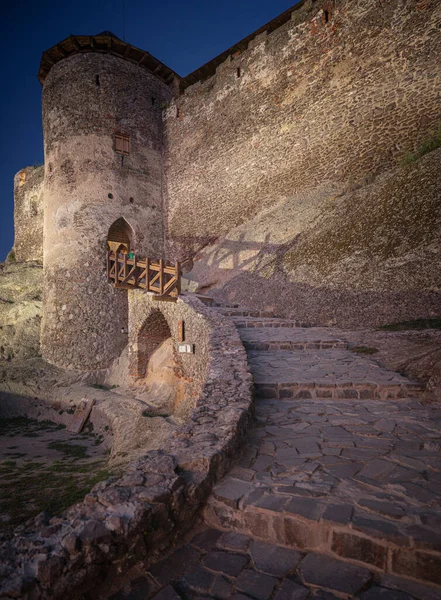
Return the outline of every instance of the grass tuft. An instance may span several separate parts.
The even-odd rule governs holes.
[[[406,154],[401,158],[400,162],[403,167],[407,166],[415,162],[420,158],[426,154],[440,147],[441,147],[441,125],[439,125],[437,130],[433,134],[432,136],[424,140],[416,151],[417,152],[410,152]]]
[[[370,355],[378,353],[378,349],[376,348],[365,346],[356,346],[349,349],[352,350],[350,351],[360,354]]]
[[[391,331],[419,330],[428,329],[441,329],[441,318],[420,318],[418,319],[395,323],[386,324],[379,327],[380,330]]]

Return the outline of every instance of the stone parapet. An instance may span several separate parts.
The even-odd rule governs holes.
[[[196,365],[203,358],[206,362],[200,372],[199,391],[189,411],[187,422],[179,427],[165,450],[152,450],[125,468],[123,476],[115,476],[95,486],[82,502],[73,506],[57,518],[43,513],[15,531],[13,535],[0,537],[0,598],[78,598],[104,576],[111,563],[120,570],[142,555],[152,556],[166,549],[181,532],[191,526],[200,508],[206,500],[214,483],[230,468],[241,444],[250,421],[251,407],[251,379],[244,350],[233,324],[194,298],[184,298],[173,306],[162,304],[161,310],[169,320],[180,314],[200,333],[205,352],[193,356]]]

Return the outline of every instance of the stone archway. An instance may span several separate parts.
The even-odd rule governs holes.
[[[148,366],[150,359],[154,353],[166,340],[171,339],[171,332],[168,324],[162,313],[158,310],[154,310],[147,318],[137,332],[136,349],[132,357],[131,366],[131,375],[137,378],[141,378],[146,376]]]
[[[133,229],[123,216],[114,221],[108,231],[107,241],[108,249],[114,252],[119,252],[123,251],[128,252],[134,248],[135,237]]]

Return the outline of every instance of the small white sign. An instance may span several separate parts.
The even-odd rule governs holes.
[[[194,345],[192,344],[184,344],[180,343],[182,344],[178,344],[178,349],[179,353],[190,353],[190,354],[194,353]]]

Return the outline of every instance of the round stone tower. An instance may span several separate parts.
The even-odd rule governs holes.
[[[43,119],[45,154],[44,206],[44,292],[42,334],[42,354],[49,362],[68,369],[87,370],[106,368],[127,343],[127,291],[113,288],[106,277],[106,256],[109,234],[127,245],[139,255],[160,258],[163,252],[162,175],[162,108],[172,98],[177,76],[149,54],[125,43],[109,32],[94,36],[72,36],[43,54],[39,77],[43,85]]]

